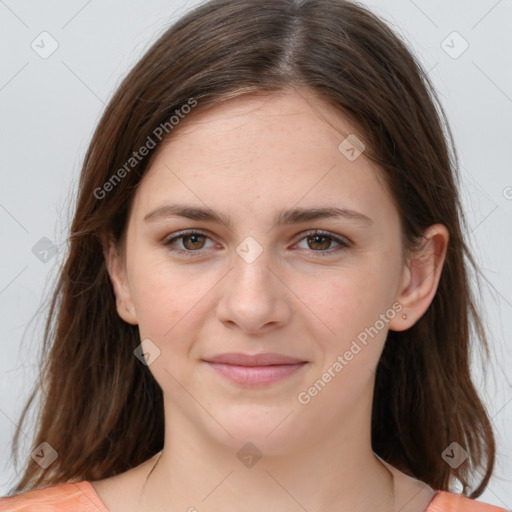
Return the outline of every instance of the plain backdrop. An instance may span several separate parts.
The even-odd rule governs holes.
[[[16,482],[10,448],[13,432],[28,394],[37,378],[37,365],[43,322],[29,323],[55,279],[57,267],[63,258],[73,196],[82,161],[96,123],[121,79],[170,23],[197,3],[172,0],[48,1],[0,0],[0,220],[2,244],[0,278],[0,350],[0,494],[5,494]],[[383,0],[362,2],[386,20],[409,43],[434,82],[454,132],[463,180],[461,192],[470,226],[469,243],[488,282],[479,293],[493,353],[485,375],[478,352],[474,354],[475,379],[491,415],[497,436],[497,459],[495,476],[480,499],[512,510],[512,352],[509,334],[512,330],[512,271],[510,265],[512,250],[512,179],[510,151],[512,143],[512,0],[444,1]],[[26,423],[22,437],[29,455],[34,426]]]

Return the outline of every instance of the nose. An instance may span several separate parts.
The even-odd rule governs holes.
[[[257,334],[281,327],[289,321],[291,314],[291,293],[283,282],[283,278],[273,264],[269,255],[264,250],[254,261],[246,260],[238,254],[233,255],[232,269],[222,281],[224,285],[219,289],[220,297],[217,312],[219,319],[229,327],[237,327],[247,334]]]

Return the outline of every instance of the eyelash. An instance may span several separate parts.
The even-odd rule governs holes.
[[[180,232],[163,240],[163,245],[167,246],[169,251],[188,257],[196,257],[201,255],[201,249],[195,250],[188,250],[176,249],[173,245],[174,242],[185,237],[195,235],[205,236],[206,238],[210,238],[206,233],[195,230],[189,230]],[[311,232],[307,232],[297,243],[307,238],[315,236],[324,236],[339,244],[338,250],[344,250],[349,248],[353,245],[348,240],[340,238],[330,233],[320,230],[312,230]],[[310,250],[311,252],[316,253],[314,257],[324,257],[329,256],[338,251],[316,250],[318,251]]]

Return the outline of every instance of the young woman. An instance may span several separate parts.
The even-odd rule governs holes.
[[[85,158],[67,257],[54,293],[45,336],[44,399],[33,451],[12,494],[0,500],[0,511],[260,511],[497,511],[502,509],[475,501],[485,488],[493,471],[495,447],[491,424],[470,378],[469,355],[471,326],[485,347],[485,338],[469,286],[469,269],[475,265],[464,241],[463,220],[457,189],[457,161],[445,116],[428,79],[406,46],[382,21],[360,6],[343,0],[213,0],[195,9],[168,29],[127,76],[106,109]],[[456,480],[464,487],[462,496],[452,492]]]

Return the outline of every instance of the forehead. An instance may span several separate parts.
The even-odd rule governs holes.
[[[385,207],[392,208],[391,199],[377,176],[378,170],[363,154],[356,158],[348,158],[344,150],[356,131],[342,114],[315,96],[304,92],[288,91],[280,94],[264,95],[246,95],[225,101],[208,111],[191,113],[164,144],[146,173],[136,194],[136,208],[147,210],[171,199],[189,200],[196,204],[204,203],[221,208],[241,206],[247,211],[259,204],[264,208],[291,206],[298,203],[302,206],[317,205],[319,200],[335,205],[376,213]]]

